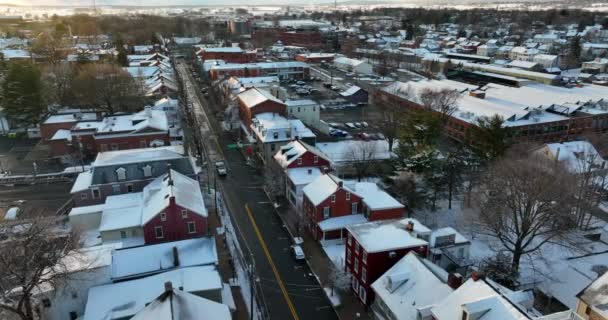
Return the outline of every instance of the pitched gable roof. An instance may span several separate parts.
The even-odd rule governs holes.
[[[342,180],[331,174],[326,174],[319,177],[303,188],[303,192],[314,205],[318,205],[326,199],[333,194],[340,188],[339,184]],[[341,187],[350,191],[349,192],[357,194],[345,186]]]
[[[286,168],[297,159],[299,158],[307,152],[310,152],[319,157],[323,159],[329,163],[331,161],[326,157],[319,151],[315,148],[300,140],[294,140],[286,145],[281,147],[279,151],[275,154],[274,158],[279,164],[282,168]]]
[[[248,108],[252,108],[264,102],[268,101],[272,101],[277,103],[284,104],[284,102],[275,97],[267,91],[253,87],[249,89],[238,94],[237,98]]]

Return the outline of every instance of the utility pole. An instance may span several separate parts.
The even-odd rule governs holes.
[[[253,255],[251,252],[250,257],[251,261],[250,270],[251,274],[250,275],[251,280],[250,281],[250,320],[254,320],[254,293],[255,273],[255,267]]]

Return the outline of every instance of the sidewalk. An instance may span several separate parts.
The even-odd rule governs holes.
[[[331,268],[333,267],[333,263],[325,253],[318,242],[313,239],[309,233],[301,227],[302,231],[298,234],[305,242],[301,245],[306,255],[308,263],[312,271],[319,279],[321,286],[325,286],[328,281],[328,277],[331,272]],[[339,307],[334,308],[339,318],[343,320],[360,319],[372,319],[371,315],[353,294],[351,290],[340,291],[341,303]],[[296,221],[294,215],[294,210],[285,200],[277,210],[276,210],[282,220],[288,228],[290,234],[297,236],[296,227]]]
[[[224,237],[225,233],[218,235],[217,228],[222,226],[217,215],[216,209],[212,207],[208,209],[208,223],[209,233],[215,236],[218,258],[218,272],[219,272],[223,283],[230,283],[230,279],[235,277],[232,263],[232,259]],[[231,287],[232,296],[237,310],[232,313],[233,319],[238,320],[245,320],[250,319],[247,306],[243,300],[243,296],[240,291],[242,287]]]

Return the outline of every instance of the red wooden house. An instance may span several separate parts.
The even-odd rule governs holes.
[[[363,304],[370,305],[375,297],[370,285],[380,277],[409,252],[413,251],[422,256],[427,256],[428,244],[427,240],[431,231],[415,219],[409,219],[379,221],[347,226],[347,240],[345,252],[345,270],[352,275],[351,288]]]
[[[104,209],[101,214],[99,230],[103,241],[113,241],[126,238],[143,238],[144,244],[152,244],[200,237],[207,234],[207,221],[208,213],[206,209],[198,181],[173,170],[169,170],[166,174],[159,176],[151,182],[139,193],[111,196],[106,199]]]

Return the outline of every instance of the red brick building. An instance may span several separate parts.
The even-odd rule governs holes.
[[[97,121],[81,121],[70,124],[68,129],[58,129],[48,141],[53,156],[59,157],[82,152],[84,157],[93,157],[99,152],[163,146],[169,145],[171,141],[167,117],[165,111],[151,110],[145,110],[135,114],[109,116]],[[51,125],[45,129],[49,131],[57,126]],[[63,127],[68,127],[68,123],[62,123]]]
[[[284,31],[279,34],[279,39],[284,45],[304,47],[310,49],[314,49],[322,47],[323,45],[321,33],[317,31]]]
[[[101,114],[93,112],[82,112],[79,110],[68,110],[51,115],[40,124],[40,132],[42,141],[45,142],[52,138],[58,130],[69,130],[77,123],[83,121],[95,121],[101,119]]]
[[[351,225],[373,221],[400,218],[404,216],[404,206],[385,192],[379,189],[375,183],[352,183],[346,186],[343,181],[329,173],[315,179],[303,188],[303,213],[309,220],[309,229],[315,240],[340,239],[346,237],[345,228]]]
[[[218,47],[214,48],[201,48],[195,53],[200,57],[202,61],[209,60],[223,60],[228,63],[251,63],[257,61],[257,53],[254,51],[245,51],[238,47]]]
[[[240,118],[246,128],[249,128],[255,115],[263,113],[275,113],[282,116],[286,116],[286,106],[283,102],[266,91],[253,87],[237,95],[237,100]]]
[[[345,270],[352,275],[351,289],[364,305],[370,305],[374,299],[374,293],[370,285],[380,277],[408,253],[413,251],[423,257],[427,255],[428,245],[427,240],[431,231],[414,219],[409,219],[379,221],[347,226],[347,239],[345,251]]]
[[[592,85],[570,88],[547,85],[537,83],[520,87],[507,86],[493,83],[488,84],[486,91],[478,90],[479,86],[450,80],[429,80],[407,83],[396,82],[375,93],[374,100],[401,106],[406,110],[418,110],[422,108],[417,96],[409,94],[427,88],[436,89],[446,88],[459,91],[461,95],[456,104],[458,108],[449,119],[445,128],[448,135],[459,142],[473,138],[472,131],[480,117],[497,115],[503,118],[508,140],[512,142],[556,142],[575,139],[586,134],[608,134],[608,102],[604,100],[608,92],[608,88]]]
[[[310,71],[310,67],[305,63],[298,61],[287,61],[283,62],[269,62],[257,63],[237,64],[231,63],[214,65],[210,69],[209,73],[210,79],[215,80],[225,77],[227,78],[231,76],[242,77],[277,76],[280,79],[305,79],[309,77]]]

